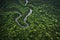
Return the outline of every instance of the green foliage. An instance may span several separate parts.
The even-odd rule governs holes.
[[[60,9],[58,9],[58,7],[54,5],[51,4],[53,3],[48,3],[52,1],[37,0],[29,0],[29,4],[26,6],[24,6],[25,0],[18,0],[14,1],[14,0],[9,1],[7,0],[6,3],[7,6],[6,7],[2,6],[0,10],[1,11],[0,14],[0,40],[60,40]],[[22,28],[16,24],[18,23],[15,22],[15,18],[19,16],[19,14],[14,12],[14,10],[20,12],[21,12],[22,16],[23,15],[19,20],[19,21],[22,25],[26,25],[25,24],[23,21],[24,17],[26,16],[29,11],[29,8],[32,8],[33,12],[28,18],[27,22],[29,23],[29,27],[23,28]],[[54,3],[54,0],[53,1]]]

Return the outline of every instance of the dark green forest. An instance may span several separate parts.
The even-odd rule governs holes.
[[[0,0],[0,40],[60,40],[60,0],[29,0],[29,4],[28,2],[27,6],[24,6],[25,2],[25,0]],[[27,14],[30,8],[33,10],[32,14],[27,18],[27,22],[29,25],[29,27],[23,28],[22,28],[15,22],[15,18],[19,16],[19,14],[14,12],[15,11],[17,11],[21,13],[22,15],[22,17],[18,20],[21,25],[25,25],[25,23],[23,21],[24,18]]]

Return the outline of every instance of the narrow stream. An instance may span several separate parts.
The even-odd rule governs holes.
[[[32,9],[30,9],[30,10],[27,15],[26,15],[24,19],[24,24],[25,22],[26,26],[22,26],[18,21],[21,16],[22,18],[22,16],[19,12],[19,15],[15,20],[17,24],[23,28],[25,27],[29,27],[29,24],[25,21],[27,21],[27,17],[32,14]],[[29,1],[27,0],[26,0],[25,7],[27,5]]]
[[[27,0],[26,0],[25,7],[27,5],[29,1]]]

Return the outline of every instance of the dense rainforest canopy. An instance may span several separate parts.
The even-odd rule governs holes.
[[[25,1],[27,0],[0,0],[0,40],[60,40],[60,0],[28,0],[29,2],[25,7],[24,4],[25,6]],[[29,25],[30,26],[25,28],[21,28],[21,26],[20,26],[15,22],[15,18],[19,16],[19,14],[14,11],[16,11],[20,12],[22,15],[22,17],[18,20],[20,24],[25,26],[26,25],[23,20],[25,16],[26,16],[29,11],[30,7],[33,11],[32,14],[27,18],[27,22]]]

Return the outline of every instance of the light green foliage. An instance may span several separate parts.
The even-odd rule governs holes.
[[[11,0],[10,2],[6,2],[7,5],[9,5],[4,8],[3,6],[0,10],[1,10],[0,15],[0,39],[3,40],[60,40],[60,9],[57,8],[59,7],[52,5],[52,3],[47,2],[49,1],[37,0],[29,0],[29,4],[26,6],[24,6],[25,0],[19,0],[19,3],[18,0],[13,1]],[[17,10],[19,13],[20,11],[23,16],[18,20],[20,24],[25,25],[25,23],[23,21],[24,18],[27,14],[29,10],[29,8],[32,8],[33,12],[28,18],[27,22],[29,23],[29,27],[23,28],[22,28],[16,24],[18,23],[15,22],[15,18],[19,16],[19,14],[14,12],[13,10]]]

